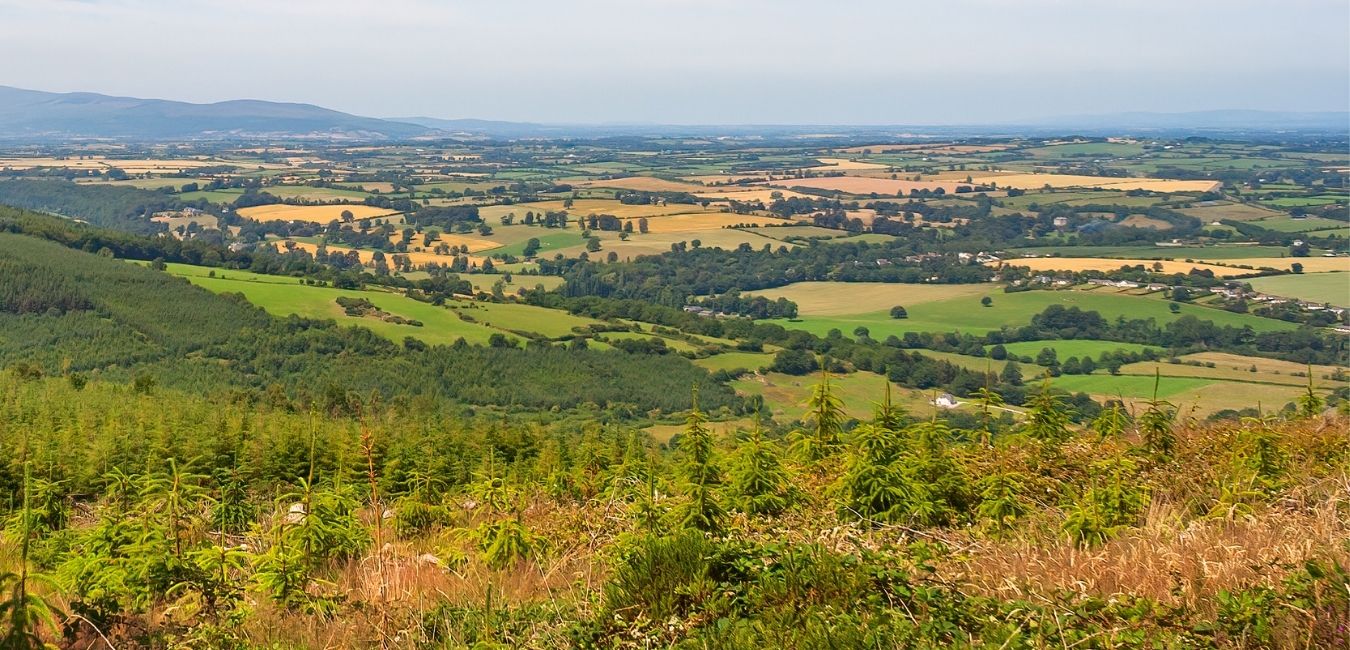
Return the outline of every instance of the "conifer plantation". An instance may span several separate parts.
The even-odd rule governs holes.
[[[18,368],[0,378],[0,505],[3,509],[3,648],[70,647],[603,647],[1343,647],[1350,622],[1347,417],[1327,412],[1311,390],[1295,413],[1212,424],[1190,422],[1159,400],[1135,415],[1108,408],[1089,426],[1070,425],[1058,397],[1038,393],[1023,424],[997,435],[899,409],[880,385],[871,419],[850,419],[825,372],[793,426],[756,424],[731,436],[713,436],[695,393],[684,429],[664,444],[625,426],[578,420],[547,422],[432,410],[352,394],[343,408],[244,400]]]

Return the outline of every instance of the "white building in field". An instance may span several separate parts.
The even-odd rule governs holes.
[[[952,395],[948,393],[942,393],[933,400],[934,405],[940,408],[949,409],[956,408],[959,404],[956,398]]]

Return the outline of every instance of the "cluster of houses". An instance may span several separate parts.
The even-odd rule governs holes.
[[[682,308],[684,312],[696,315],[701,317],[718,318],[729,318],[734,315],[717,311],[698,305],[687,305]]]
[[[1230,300],[1245,300],[1250,303],[1269,305],[1278,305],[1291,304],[1308,311],[1326,311],[1342,318],[1346,314],[1347,309],[1314,302],[1271,295],[1245,289],[1241,283],[1231,282],[1223,286],[1210,289],[1207,291]],[[1151,292],[1169,290],[1169,285],[1158,283],[1142,283],[1126,280],[1115,280],[1094,278],[1086,281],[1091,285],[1128,289],[1144,288]],[[1045,276],[1036,276],[1032,281],[1060,286],[1068,281],[1055,279]]]
[[[185,207],[180,210],[155,212],[151,218],[166,218],[164,219],[179,217],[199,217],[207,215],[207,213],[195,207]]]
[[[957,253],[957,258],[961,263],[970,264],[983,264],[1000,261],[1001,258],[991,253],[982,251],[977,253],[961,252]],[[911,264],[919,264],[926,261],[940,259],[944,257],[943,253],[930,252],[905,256],[901,261]],[[879,259],[875,261],[878,266],[888,266],[897,262],[895,260]]]
[[[1145,288],[1149,291],[1160,291],[1168,289],[1169,285],[1158,283],[1143,283],[1126,280],[1120,280],[1098,279],[1094,278],[1087,281],[1088,284],[1111,287],[1122,288]]]

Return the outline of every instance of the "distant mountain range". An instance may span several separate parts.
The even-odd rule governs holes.
[[[112,96],[90,93],[53,93],[0,86],[0,137],[15,139],[107,138],[160,140],[206,138],[237,138],[274,136],[363,139],[399,139],[427,134],[431,129],[417,125],[352,115],[312,105],[251,100],[237,100],[206,104]]]
[[[806,138],[839,137],[946,137],[1066,134],[1091,135],[1165,134],[1192,133],[1210,135],[1289,131],[1312,131],[1344,134],[1350,130],[1350,112],[1293,112],[1222,110],[1180,113],[1127,112],[1111,114],[1067,116],[1002,124],[929,126],[915,125],[690,125],[637,124],[552,124],[466,119],[408,117],[384,119],[358,116],[313,105],[252,100],[237,100],[206,104],[102,95],[94,93],[53,93],[0,86],[0,140],[62,140],[84,138],[149,140],[297,138],[378,141],[464,136],[484,138],[591,138],[636,136]]]

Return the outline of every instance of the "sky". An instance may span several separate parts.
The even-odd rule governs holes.
[[[1176,112],[1217,109],[1340,111],[1350,109],[1350,2],[1342,0],[597,0],[0,0],[0,84],[47,91],[78,91],[201,102],[246,98],[310,103],[372,117],[417,116],[573,123],[762,124],[945,124],[1000,123],[1044,117],[1136,111]]]

